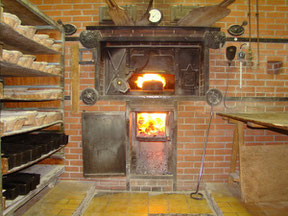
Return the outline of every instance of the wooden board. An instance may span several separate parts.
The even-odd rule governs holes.
[[[267,127],[274,128],[278,128],[284,130],[288,130],[288,113],[286,112],[266,112],[260,113],[262,112],[259,112],[255,113],[217,113],[217,115],[230,118],[235,120],[242,121],[248,123],[253,123]]]
[[[80,75],[79,58],[79,45],[78,43],[72,45],[72,72],[71,76],[72,80],[71,86],[72,84],[72,95],[71,99],[72,103],[72,113],[78,113],[79,111],[80,93]]]
[[[33,4],[28,0],[2,0],[5,10],[3,11],[8,12],[13,14],[17,14],[17,15],[21,20],[23,25],[49,25],[58,26],[56,22],[52,20],[45,14],[41,11]],[[33,11],[33,13],[30,12]]]
[[[288,163],[288,145],[268,145],[264,146],[240,146],[240,177],[242,196],[244,202],[255,202],[278,201],[288,201],[288,171],[287,167]]]
[[[196,8],[190,11],[187,15],[180,19],[177,23],[178,26],[211,26],[212,24],[228,15],[230,13],[230,9],[225,8],[235,1],[236,0],[225,0],[220,3],[221,4],[210,6],[208,6]]]
[[[24,53],[37,54],[45,53],[46,54],[60,54],[60,53],[37,42],[29,38],[28,38],[16,31],[5,23],[0,23],[0,40],[5,44],[4,48],[8,49],[8,48],[12,49],[14,48]]]
[[[108,13],[112,19],[115,24],[115,25],[122,26],[133,26],[134,24],[132,20],[130,18],[127,13],[123,8],[119,6],[115,0],[105,0],[109,8],[108,11]]]

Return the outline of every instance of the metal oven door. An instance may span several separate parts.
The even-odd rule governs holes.
[[[83,112],[82,117],[82,135],[83,147],[84,177],[90,177],[102,175],[125,175],[126,167],[126,154],[127,132],[125,116],[125,113],[121,112]]]

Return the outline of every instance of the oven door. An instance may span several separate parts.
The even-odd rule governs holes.
[[[102,175],[125,175],[126,167],[126,156],[125,152],[127,140],[127,128],[125,127],[126,123],[125,117],[125,113],[119,112],[83,112],[82,117],[82,139],[83,145],[84,177],[90,177]]]

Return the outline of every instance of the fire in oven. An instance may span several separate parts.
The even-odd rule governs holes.
[[[174,153],[173,141],[173,134],[174,114],[172,110],[148,111],[144,109],[131,112],[131,147],[131,174],[140,175],[150,175],[155,176],[162,175],[160,176],[173,174],[174,161],[173,157]]]
[[[165,141],[169,139],[169,138],[168,132],[170,131],[165,129],[168,127],[167,122],[167,113],[165,112],[137,112],[136,115],[136,122],[137,126],[136,133],[136,139],[142,141],[146,141],[144,140],[151,141]]]

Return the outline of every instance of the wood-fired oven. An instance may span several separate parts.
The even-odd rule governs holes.
[[[156,185],[155,190],[176,190],[176,152],[177,145],[176,141],[177,121],[177,101],[184,97],[194,97],[204,96],[209,87],[209,48],[217,48],[225,42],[219,28],[164,27],[150,26],[117,27],[91,26],[79,36],[81,43],[88,48],[95,48],[95,88],[99,95],[99,100],[125,100],[126,110],[122,112],[87,112],[82,114],[83,134],[83,146],[84,176],[89,177],[104,175],[118,175],[126,176],[127,190],[145,190],[138,187],[138,180],[152,179],[162,181],[163,186]]]

